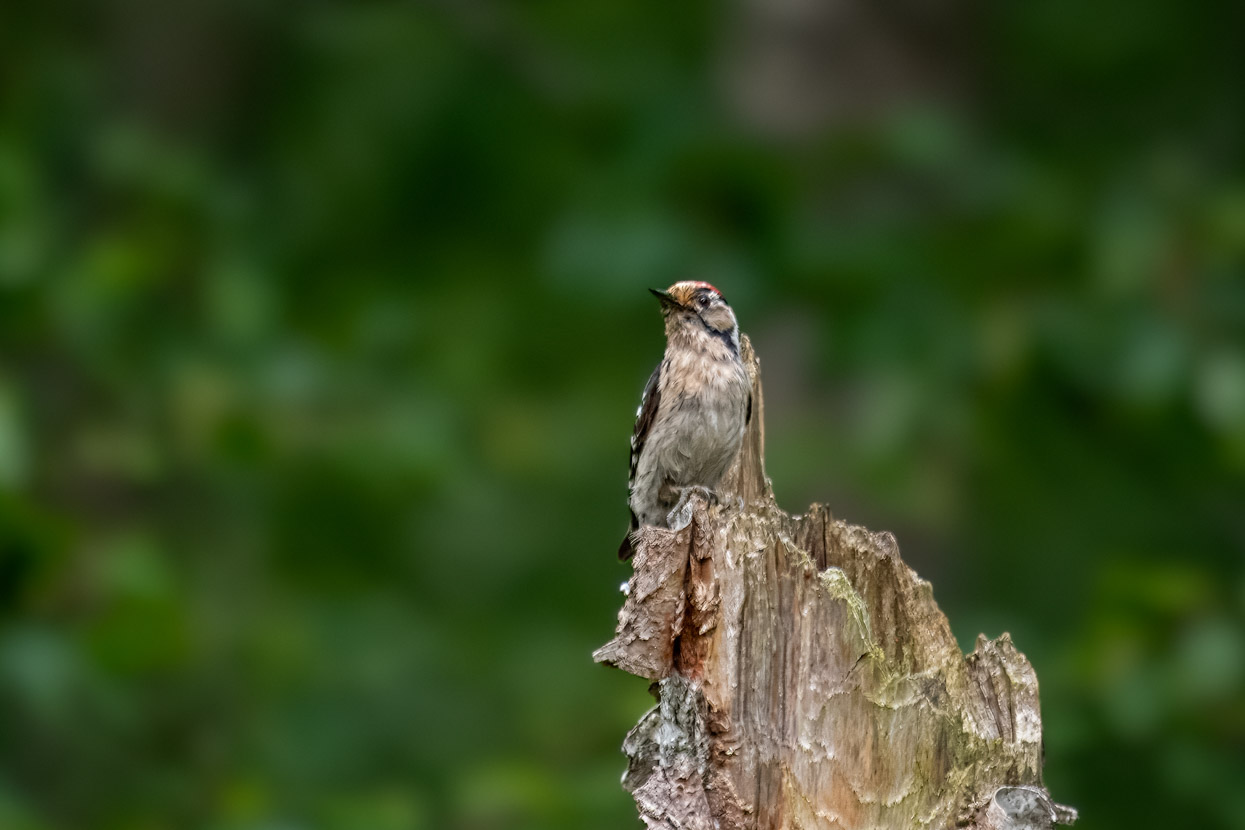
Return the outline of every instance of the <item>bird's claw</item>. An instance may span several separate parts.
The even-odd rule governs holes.
[[[721,506],[726,503],[716,492],[702,485],[691,485],[678,489],[679,497],[673,508],[668,513],[668,526],[672,529],[678,530],[690,524],[693,511],[692,502],[693,497],[699,497],[708,505],[712,507]],[[736,506],[742,511],[744,504],[742,498],[736,497],[729,500],[732,506]]]
[[[700,496],[708,505],[715,505],[719,504],[719,499],[716,493],[705,486],[699,485],[693,485],[682,488],[681,493],[680,501],[690,499],[692,495]]]

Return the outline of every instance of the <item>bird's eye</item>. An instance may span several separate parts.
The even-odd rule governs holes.
[[[709,304],[710,300],[707,294],[698,294],[696,301],[698,306],[705,309]]]

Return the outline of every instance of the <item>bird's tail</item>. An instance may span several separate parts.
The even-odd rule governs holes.
[[[639,529],[639,523],[634,511],[632,511],[629,529],[621,543],[618,550],[618,556],[620,561],[628,561],[634,554],[634,549],[632,541],[632,534]]]

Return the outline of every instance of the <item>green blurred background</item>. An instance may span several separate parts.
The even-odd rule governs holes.
[[[663,347],[657,307],[644,288],[704,277],[723,288],[764,360],[769,474],[788,511],[822,500],[840,517],[897,533],[906,559],[930,581],[962,644],[1010,630],[1042,679],[1048,784],[1057,799],[1082,809],[1082,828],[1245,828],[1245,11],[1235,2],[1029,0],[989,5],[953,0],[386,2],[18,2],[0,14],[0,827],[16,830],[409,830],[637,828],[618,745],[648,703],[644,681],[591,664],[590,651],[610,637],[626,569],[613,556],[625,522],[626,446],[641,386]]]

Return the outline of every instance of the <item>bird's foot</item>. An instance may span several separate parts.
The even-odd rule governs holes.
[[[733,508],[741,513],[747,504],[741,495],[721,495],[717,492],[701,485],[692,485],[680,489],[681,499],[688,499],[694,494],[704,499],[709,506],[720,506]]]
[[[679,530],[690,524],[693,511],[693,498],[698,497],[710,506],[716,506],[722,503],[714,491],[702,485],[691,485],[677,489],[679,496],[678,500],[668,514],[668,527],[675,530]]]
[[[702,485],[691,485],[680,489],[680,501],[689,499],[693,496],[698,496],[705,500],[708,505],[716,505],[720,503],[719,498],[716,492]]]

